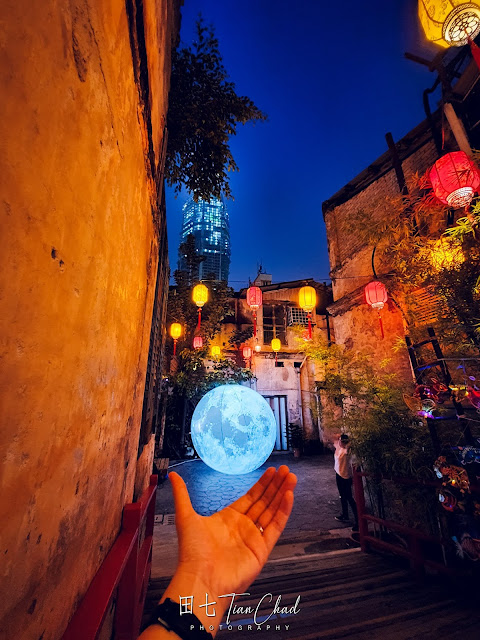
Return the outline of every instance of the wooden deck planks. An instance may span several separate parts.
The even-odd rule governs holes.
[[[239,616],[232,616],[233,628],[219,631],[217,638],[241,640],[258,636],[279,640],[418,640],[478,640],[480,636],[480,612],[474,607],[463,606],[459,598],[439,580],[429,579],[422,585],[416,583],[409,572],[401,568],[394,562],[377,555],[355,552],[349,553],[316,555],[312,558],[306,556],[269,563],[250,589],[251,596],[241,598],[237,604],[255,607],[263,594],[282,595],[282,605],[293,606],[297,595],[301,595],[299,615],[278,616],[270,620],[270,630],[248,630],[244,620],[244,629],[238,630]],[[146,613],[152,609],[162,594],[169,579],[152,580],[147,598]],[[261,609],[267,615],[273,604]],[[274,628],[280,624],[280,631]],[[286,631],[285,624],[291,627]]]

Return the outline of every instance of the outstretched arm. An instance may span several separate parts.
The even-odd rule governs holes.
[[[210,631],[214,636],[230,602],[230,598],[219,598],[224,594],[244,592],[261,571],[286,524],[293,506],[293,491],[297,481],[296,476],[284,464],[277,470],[271,466],[247,493],[226,508],[208,517],[201,516],[193,510],[185,483],[179,475],[173,472],[169,474],[175,502],[177,532],[179,541],[179,565],[160,602],[168,598],[178,603],[180,596],[193,596],[193,603],[204,604],[207,592],[210,602],[215,601],[215,606],[209,607],[208,613],[215,611],[215,616],[207,616],[206,608],[194,607],[194,612],[208,631],[213,625],[216,631]],[[157,625],[151,625],[140,635],[141,640],[172,640],[178,636]]]

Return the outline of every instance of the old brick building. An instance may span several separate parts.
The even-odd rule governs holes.
[[[267,399],[275,415],[277,423],[276,451],[288,449],[286,427],[289,422],[302,426],[305,440],[304,450],[313,452],[318,450],[323,434],[315,385],[316,376],[314,363],[305,357],[298,345],[298,327],[307,327],[307,315],[299,306],[299,290],[306,285],[313,286],[317,292],[317,307],[312,313],[313,334],[326,340],[333,338],[326,309],[331,300],[331,286],[316,282],[312,279],[272,283],[272,275],[261,273],[254,282],[262,289],[263,303],[258,312],[257,325],[257,335],[243,343],[252,349],[251,367],[254,377],[252,387]],[[234,348],[229,345],[229,338],[236,329],[242,330],[252,326],[253,317],[246,300],[246,289],[240,291],[232,301],[232,315],[226,318],[221,331],[211,343],[220,346],[225,355],[233,356]],[[275,336],[281,341],[281,347],[276,359],[270,343]]]
[[[427,108],[427,119],[394,144],[390,139],[390,149],[377,159],[333,196],[323,203],[323,213],[326,226],[334,303],[330,307],[337,342],[353,349],[371,354],[374,362],[389,358],[391,370],[398,372],[407,382],[412,380],[411,367],[406,350],[391,349],[407,333],[406,316],[410,306],[415,306],[415,322],[420,327],[428,325],[432,320],[430,299],[421,288],[406,299],[400,295],[394,302],[391,298],[381,313],[386,335],[381,339],[377,313],[365,303],[364,286],[374,278],[373,260],[378,272],[378,277],[388,283],[388,265],[379,270],[382,255],[373,255],[372,247],[364,245],[356,234],[350,233],[346,221],[353,218],[360,212],[369,216],[380,215],[382,209],[374,206],[380,201],[401,191],[405,180],[415,173],[422,174],[444,153],[441,148],[441,110],[431,114]],[[465,149],[466,143],[476,149],[480,144],[480,123],[479,119],[480,89],[478,69],[470,58],[467,47],[459,53],[446,52],[443,69],[445,110],[444,126],[446,150]],[[395,211],[388,211],[385,215],[396,215]]]
[[[179,4],[178,0],[33,2],[7,0],[2,5],[1,71],[2,95],[1,139],[2,247],[0,276],[2,361],[0,458],[3,464],[0,485],[2,599],[0,603],[0,638],[58,640],[119,531],[123,507],[139,495],[148,482],[152,464],[153,386],[155,377],[167,271],[165,216],[162,192],[171,50],[178,36]],[[157,299],[146,401],[143,405],[155,293]]]

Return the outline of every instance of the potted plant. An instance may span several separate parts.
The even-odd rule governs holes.
[[[300,457],[301,452],[303,445],[303,431],[300,425],[295,423],[289,423],[287,429],[287,434],[289,447],[293,450],[294,457],[296,458]]]

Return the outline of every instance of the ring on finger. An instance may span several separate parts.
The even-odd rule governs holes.
[[[259,523],[255,523],[255,525],[258,529],[263,536],[264,530],[264,529]]]

